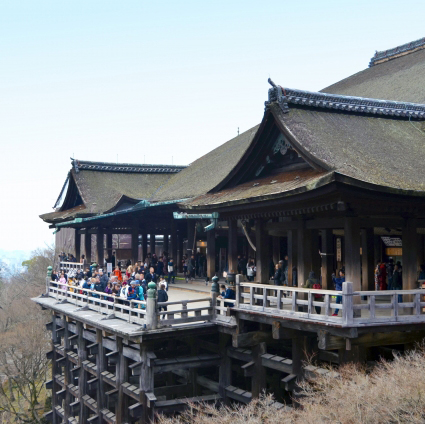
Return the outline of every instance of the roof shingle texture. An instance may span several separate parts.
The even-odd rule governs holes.
[[[164,184],[176,174],[158,173],[153,174],[151,173],[126,173],[95,171],[81,170],[77,173],[72,169],[72,175],[73,175],[88,213],[101,213],[110,210],[115,206],[122,196],[126,196],[133,199],[148,199]]]
[[[290,107],[289,113],[283,113],[277,104],[272,104],[273,113],[291,133],[306,152],[323,163],[327,169],[363,181],[382,186],[404,190],[425,191],[425,174],[422,170],[425,162],[425,124],[421,122],[415,122],[403,119],[361,116],[351,113],[345,113],[320,110]]]
[[[425,48],[424,49],[396,58],[387,61],[373,66],[355,74],[321,90],[322,92],[327,93],[357,96],[388,100],[393,100],[420,103],[425,104]]]
[[[169,180],[152,196],[151,201],[166,201],[176,199],[192,198],[206,193],[221,182],[237,164],[250,145],[258,129],[258,125],[232,139],[198,159]]]

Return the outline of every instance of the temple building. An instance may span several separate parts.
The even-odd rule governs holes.
[[[376,261],[392,256],[403,263],[405,288],[416,285],[418,267],[424,260],[424,220],[423,197],[425,180],[420,171],[425,155],[423,146],[425,106],[425,39],[375,54],[368,68],[317,93],[272,84],[261,123],[186,166],[111,164],[73,160],[71,170],[53,211],[41,216],[57,233],[59,251],[65,233],[78,259],[83,251],[88,259],[103,264],[105,256],[114,251],[112,235],[131,234],[124,256],[134,261],[143,259],[148,251],[154,252],[161,239],[161,251],[167,251],[180,265],[182,256],[201,249],[207,254],[208,274],[210,278],[217,272],[237,270],[237,255],[256,258],[257,263],[257,281],[268,282],[270,259],[276,262],[287,254],[289,258],[289,280],[292,281],[292,269],[297,269],[299,283],[304,282],[310,270],[322,275],[323,285],[330,288],[332,271],[345,265],[347,278],[359,288],[370,289],[374,287],[373,271]],[[186,217],[217,213],[217,225],[206,233],[202,228],[210,222],[200,219],[176,220],[173,216],[174,212],[187,212]],[[401,249],[402,243],[410,249]]]
[[[275,402],[269,407],[284,411],[296,406],[300,380],[326,374],[329,379],[339,377],[337,366],[345,363],[373,361],[380,357],[393,358],[394,350],[403,352],[425,337],[425,302],[417,272],[425,257],[425,177],[422,170],[425,159],[425,38],[375,55],[368,68],[319,92],[288,88],[271,81],[262,122],[186,166],[111,164],[72,159],[72,166],[53,211],[40,216],[57,234],[58,250],[65,249],[102,265],[114,250],[118,259],[142,260],[148,253],[167,252],[180,266],[182,257],[199,251],[206,254],[208,278],[214,278],[209,297],[158,303],[156,283],[149,283],[145,301],[123,298],[50,281],[51,268],[47,275],[46,292],[33,300],[51,312],[52,321],[46,327],[52,331],[52,378],[45,386],[52,391],[52,410],[44,416],[51,423],[150,423],[157,414],[177,414],[195,402],[247,404],[265,391],[274,395]],[[375,263],[391,256],[403,265],[403,290],[375,290]],[[238,254],[256,259],[256,281],[245,282],[242,274],[228,277],[235,299],[220,299],[216,274],[238,272]],[[270,266],[287,256],[289,286],[274,285],[270,278]],[[322,288],[304,286],[311,270],[321,276]],[[346,279],[338,289],[332,284],[332,273],[344,267]],[[306,364],[307,355],[314,363]]]

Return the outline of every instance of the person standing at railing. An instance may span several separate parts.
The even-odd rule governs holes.
[[[248,261],[246,268],[247,268],[247,274],[248,281],[253,281],[254,279],[254,270],[255,264],[254,266],[254,261],[250,258]]]
[[[89,279],[88,279],[80,286],[84,289],[90,289],[90,286]],[[84,291],[83,290],[83,294],[85,294],[88,292]]]
[[[316,276],[313,270],[309,273],[309,277],[304,286],[305,288],[310,289],[320,289],[322,288],[319,281],[316,277]],[[320,301],[322,299],[322,295],[318,294],[314,294],[314,298],[316,301]],[[317,314],[321,314],[321,307],[319,306],[315,306],[315,310]]]
[[[175,280],[174,263],[173,258],[170,258],[167,266],[168,268],[168,283],[169,285],[171,281],[172,284],[175,284]]]
[[[392,285],[394,290],[402,290],[403,283],[402,282],[402,267],[397,262],[394,266],[394,270],[393,274]],[[402,295],[398,295],[398,303],[402,303]]]
[[[51,281],[58,281],[58,276],[56,271],[54,270],[53,269],[50,279],[51,277]]]
[[[59,279],[59,283],[61,283],[61,288],[62,290],[66,290],[66,288],[67,280],[66,280],[64,272],[62,272],[60,277]]]
[[[107,294],[111,294],[112,296],[113,290],[113,286],[112,282],[108,282],[107,285],[106,289],[105,287],[105,293]],[[113,298],[112,297],[108,297],[107,300],[111,302],[113,301]]]
[[[275,271],[273,277],[272,275],[272,279],[274,280],[275,285],[282,286],[284,277],[282,269],[280,265],[281,264],[276,264],[275,267]]]
[[[226,290],[224,294],[224,297],[223,295],[219,295],[217,298],[223,299],[227,299],[236,300],[236,296],[235,287],[233,286],[229,286]],[[225,307],[232,306],[234,305],[228,302],[225,302],[224,305]]]
[[[105,289],[109,280],[108,275],[104,273],[102,269],[100,269],[99,272],[99,281],[101,285],[102,289],[101,290],[103,293]]]
[[[165,284],[161,284],[160,287],[160,288],[157,292],[157,296],[158,303],[168,302],[168,295],[165,289]],[[159,312],[163,311],[161,310],[167,311],[167,306],[159,306],[158,309]],[[162,317],[165,318],[164,314]]]
[[[339,272],[339,277],[336,277],[335,274],[332,274],[332,280],[335,285],[335,290],[338,291],[342,291],[342,285],[344,281],[345,283],[345,274],[342,268]],[[342,296],[336,296],[336,303],[338,304],[342,304]],[[339,310],[340,309],[335,309],[333,316],[338,316]]]
[[[123,277],[121,272],[118,266],[116,266],[113,272],[113,275],[117,277],[119,279],[117,280],[121,282],[123,281]]]

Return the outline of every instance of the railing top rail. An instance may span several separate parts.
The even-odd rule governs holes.
[[[266,284],[256,283],[244,283],[240,283],[240,287],[250,287],[267,289],[276,290],[280,290],[296,292],[303,292],[308,293],[308,292],[320,294],[341,295],[342,291],[331,290],[315,289],[311,289],[300,287],[282,286]]]
[[[206,297],[206,298],[195,299],[178,301],[163,302],[159,302],[158,305],[162,306],[173,305],[181,304],[194,303],[199,302],[210,301],[211,299],[210,297]]]
[[[425,295],[425,289],[413,289],[411,290],[393,290],[371,291],[357,291],[352,293],[353,295],[370,296],[378,296],[393,295],[414,294],[418,294]]]
[[[104,297],[111,297],[114,299],[118,299],[125,300],[130,302],[130,301],[142,304],[146,304],[146,301],[142,301],[134,299],[127,299],[112,295],[112,294],[97,291],[85,288],[79,286],[64,284],[66,283],[54,282],[50,282],[57,285],[58,286],[62,286],[56,288],[61,291],[61,287],[65,287],[71,288],[75,290],[80,290],[85,292],[81,294],[74,292],[69,291],[69,293],[74,293],[74,295],[79,296],[83,296],[87,294],[88,293],[95,294]]]
[[[70,262],[66,261],[62,261],[58,264],[62,265],[61,264],[70,265],[79,266],[77,265],[83,266],[84,264],[85,263]]]

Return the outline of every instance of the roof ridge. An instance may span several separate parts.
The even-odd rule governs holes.
[[[425,48],[425,37],[414,41],[389,49],[381,51],[376,51],[374,56],[370,59],[369,68],[383,61],[389,60],[393,57],[410,53],[422,48]]]
[[[266,110],[271,102],[278,102],[284,114],[289,112],[289,103],[312,107],[328,109],[334,109],[348,112],[369,114],[420,119],[425,119],[425,105],[416,103],[394,101],[341,95],[318,92],[313,92],[276,86],[269,77],[269,83],[273,86],[269,91],[269,99],[265,103]]]
[[[120,163],[98,162],[80,160],[71,158],[73,167],[77,173],[81,170],[85,170],[109,172],[145,173],[177,173],[186,168],[186,166],[180,165],[148,164],[140,164]]]

